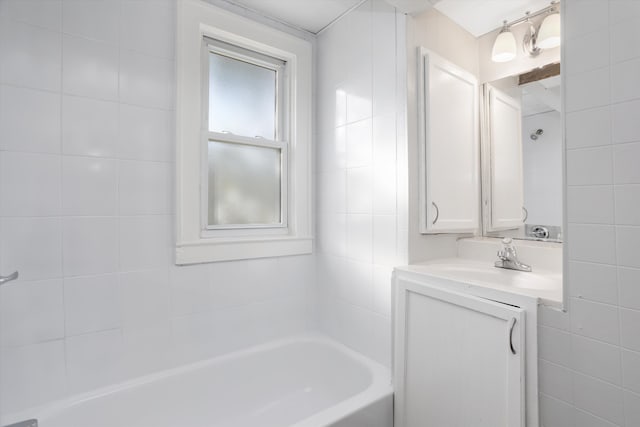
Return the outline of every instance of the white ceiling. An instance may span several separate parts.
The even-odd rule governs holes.
[[[436,3],[434,7],[476,37],[483,35],[501,26],[504,20],[511,21],[523,17],[527,11],[534,12],[542,9],[550,5],[551,0],[442,0]]]
[[[397,8],[401,12],[410,14],[415,13],[419,13],[424,11],[432,7],[436,3],[441,0],[385,0],[390,4]]]
[[[526,11],[535,12],[549,5],[551,0],[386,0],[404,13],[417,13],[425,10],[433,6],[477,38],[501,26],[503,20],[511,21],[523,17]],[[350,9],[359,4],[362,0],[226,0],[264,15],[316,34]]]
[[[282,22],[287,23],[315,34],[325,27],[351,8],[361,2],[361,0],[232,0],[232,2],[253,10]]]

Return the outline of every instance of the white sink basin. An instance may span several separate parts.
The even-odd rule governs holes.
[[[421,264],[426,272],[430,274],[463,282],[475,284],[482,284],[527,290],[548,291],[554,292],[561,289],[562,275],[558,273],[545,271],[536,271],[534,265],[533,272],[525,272],[494,267],[492,264],[478,261],[458,258],[449,258]]]

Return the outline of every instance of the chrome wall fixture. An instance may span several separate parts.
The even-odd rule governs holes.
[[[18,271],[16,271],[11,274],[7,276],[1,276],[0,274],[0,285],[2,285],[6,283],[17,279],[19,275]]]
[[[511,27],[524,23],[528,24],[529,28],[523,40],[522,45],[523,51],[529,56],[534,57],[540,54],[542,50],[556,47],[560,45],[561,39],[560,26],[559,3],[553,0],[550,5],[545,8],[534,13],[527,11],[524,17],[515,20],[511,22],[503,21],[503,25],[501,30],[495,40],[492,51],[492,60],[495,62],[506,62],[510,61],[516,57],[516,39],[511,31]],[[532,19],[541,15],[546,15],[538,28],[533,24]]]

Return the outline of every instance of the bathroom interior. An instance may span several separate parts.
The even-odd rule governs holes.
[[[325,427],[640,427],[640,37],[640,0],[135,0],[0,0],[0,427]]]

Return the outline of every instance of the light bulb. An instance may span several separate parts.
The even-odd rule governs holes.
[[[547,16],[543,21],[540,27],[537,37],[537,46],[543,49],[547,49],[557,47],[561,44],[561,21],[559,13],[554,13]]]
[[[515,58],[516,54],[516,41],[512,32],[506,27],[498,34],[493,46],[491,59],[495,62],[507,62]]]

